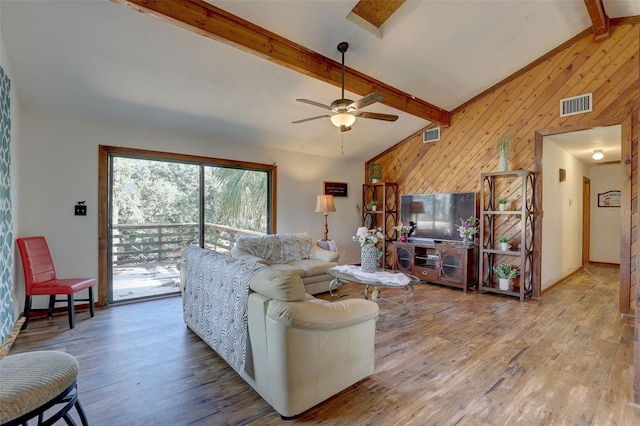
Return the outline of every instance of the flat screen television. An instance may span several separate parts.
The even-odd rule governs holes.
[[[465,192],[461,193],[445,193],[401,195],[401,220],[412,224],[412,231],[409,235],[409,241],[420,242],[451,241],[462,241],[456,227],[464,219],[477,216],[476,197],[476,192]]]

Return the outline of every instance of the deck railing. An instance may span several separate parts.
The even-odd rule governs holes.
[[[113,248],[112,253],[114,265],[127,265],[142,264],[157,261],[169,261],[179,258],[181,249],[192,244],[199,244],[198,223],[182,223],[180,224],[131,224],[125,225],[121,224],[113,226]],[[211,223],[205,223],[205,247],[218,252],[228,252],[233,246],[238,236],[264,235],[263,233],[239,229]]]

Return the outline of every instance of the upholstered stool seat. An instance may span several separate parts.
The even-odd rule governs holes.
[[[75,424],[68,412],[74,405],[83,425],[87,425],[86,417],[77,397],[77,378],[79,367],[77,360],[71,355],[58,351],[37,351],[6,356],[0,360],[0,425],[16,425],[25,424],[29,419],[39,416],[39,424],[50,425],[59,419],[64,418],[67,424]],[[43,419],[44,411],[56,406],[57,411],[47,419]],[[61,408],[58,404],[65,404]]]

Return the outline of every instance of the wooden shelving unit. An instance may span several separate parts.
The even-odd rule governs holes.
[[[486,173],[482,174],[480,217],[479,293],[496,293],[519,297],[522,302],[526,296],[532,297],[534,285],[540,285],[534,282],[534,247],[535,217],[537,210],[535,203],[535,174],[526,170],[514,170],[516,171]],[[503,262],[509,263],[519,269],[519,275],[511,283],[509,290],[500,290],[492,267]],[[509,237],[511,246],[509,250],[499,250],[498,239],[501,234]],[[504,211],[498,209],[499,198],[506,198],[510,200]]]
[[[393,242],[397,236],[394,227],[398,224],[399,218],[399,202],[398,185],[395,183],[389,183],[383,182],[379,183],[363,184],[362,207],[363,205],[362,218],[362,225],[368,229],[381,228],[384,236],[381,246],[384,250],[381,267],[385,269],[393,269]],[[379,203],[374,211],[372,204],[373,199]]]

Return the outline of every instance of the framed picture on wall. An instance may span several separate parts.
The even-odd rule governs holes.
[[[617,190],[613,190],[602,193],[598,193],[598,207],[621,207],[621,191]]]
[[[335,197],[347,197],[348,195],[347,183],[337,182],[330,182],[324,181],[324,195],[332,195]]]

